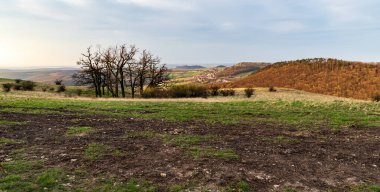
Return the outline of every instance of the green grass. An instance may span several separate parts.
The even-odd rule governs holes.
[[[0,145],[5,144],[19,144],[24,142],[20,140],[12,139],[8,138],[0,137]]]
[[[0,120],[0,125],[23,125],[28,123],[26,122],[20,122],[14,121],[4,120]]]
[[[68,181],[67,177],[62,170],[58,169],[48,169],[39,175],[36,180],[36,184],[38,185],[41,190],[48,191],[63,191],[65,190],[62,184]]]
[[[189,149],[188,153],[192,158],[197,159],[207,158],[212,157],[216,157],[226,159],[238,159],[239,157],[233,150],[229,149],[217,149],[209,147],[193,147]]]
[[[363,184],[361,185],[355,186],[350,189],[349,191],[352,192],[380,192],[380,186],[378,185],[367,184]]]
[[[280,135],[282,136],[270,137],[264,137],[262,136],[258,137],[259,140],[266,141],[277,144],[297,144],[302,142],[301,140],[285,136]]]
[[[42,167],[42,161],[37,161],[19,160],[14,160],[16,161],[4,162],[0,164],[3,170],[8,174],[17,174],[29,172],[35,170],[41,169]]]
[[[68,127],[66,134],[70,136],[75,135],[84,134],[93,132],[93,128],[91,127],[83,126],[85,127]]]
[[[14,192],[27,191],[35,191],[35,186],[30,182],[24,180],[21,176],[17,175],[9,175],[0,179],[0,191]]]
[[[111,148],[110,146],[98,143],[90,143],[85,150],[85,157],[89,159],[97,159],[109,153],[109,152]]]
[[[151,130],[145,130],[143,131],[131,131],[127,132],[124,136],[124,138],[154,138],[156,137],[156,133]]]
[[[203,135],[205,136],[197,135],[174,135],[164,134],[166,135],[161,135],[162,139],[163,139],[164,143],[173,145],[185,148],[200,144],[201,142],[208,141],[214,139],[216,139],[216,137],[211,135]]]
[[[133,117],[147,119],[164,119],[170,121],[204,121],[214,123],[231,124],[243,122],[251,122],[257,120],[271,122],[277,122],[296,126],[302,129],[308,129],[327,126],[336,129],[353,126],[361,126],[380,127],[380,103],[359,103],[337,102],[321,103],[315,102],[297,101],[293,102],[287,101],[258,101],[214,102],[180,102],[172,101],[168,102],[130,101],[126,102],[122,101],[101,101],[43,98],[26,98],[8,97],[0,96],[0,103],[1,111],[38,114],[43,113],[52,113],[65,114],[56,110],[63,109],[70,110],[74,113],[81,114],[99,114],[114,117]],[[140,113],[147,110],[153,113]]]
[[[115,149],[107,145],[99,143],[91,143],[89,144],[88,144],[84,152],[84,155],[87,159],[94,160],[101,158],[107,155],[111,155],[115,157],[120,157],[124,155],[124,154],[122,151]]]

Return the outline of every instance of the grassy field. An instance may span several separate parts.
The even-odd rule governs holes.
[[[205,99],[154,99],[150,100],[70,98],[58,94],[37,92],[22,92],[0,93],[0,143],[1,149],[0,191],[256,191],[380,191],[380,162],[380,103],[337,98],[285,89],[280,89],[274,94],[258,87],[254,98],[246,99],[242,95],[230,98],[220,97]]]

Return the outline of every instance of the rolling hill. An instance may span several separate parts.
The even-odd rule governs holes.
[[[267,87],[271,86],[289,88],[330,95],[360,99],[370,99],[375,95],[380,93],[380,65],[378,64],[345,61],[334,59],[315,58],[317,59],[307,59],[275,63],[262,69],[257,72],[228,84],[227,87]]]
[[[62,79],[66,86],[67,85],[74,85],[74,83],[72,79],[72,75],[76,72],[77,72],[77,69],[43,69],[21,70],[6,70],[0,69],[0,78],[15,79],[29,80],[37,82],[49,84],[53,84],[56,79]]]
[[[243,62],[239,63],[230,67],[225,68],[224,70],[220,71],[217,73],[216,74],[217,77],[230,77],[239,76],[245,74],[254,72],[269,65],[270,63],[251,62]]]

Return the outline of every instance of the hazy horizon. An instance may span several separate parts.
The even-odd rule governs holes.
[[[353,0],[315,0],[311,1],[293,0],[289,1],[277,0],[248,0],[228,1],[212,0],[208,1],[192,0],[187,1],[175,0],[114,0],[102,1],[80,0],[5,0],[0,3],[0,69],[45,68],[61,67],[75,68],[80,55],[87,47],[100,45],[104,48],[125,43],[134,44],[141,49],[147,49],[162,58],[163,62],[171,65],[200,64],[209,65],[230,63],[232,64],[245,61],[272,62],[316,57],[335,58],[353,61],[374,62],[380,61],[380,54],[378,54],[380,14],[377,9],[380,5],[380,1],[370,0],[357,1]]]

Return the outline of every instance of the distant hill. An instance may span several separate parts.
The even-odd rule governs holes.
[[[290,88],[323,94],[361,99],[369,99],[375,94],[380,94],[380,65],[360,62],[353,62],[331,59],[315,58],[317,59],[307,59],[275,63],[262,69],[257,72],[228,84],[231,87],[267,87],[272,86]]]
[[[12,70],[0,69],[0,78],[15,79],[29,80],[48,84],[53,84],[56,79],[62,79],[65,85],[74,85],[74,83],[72,79],[72,75],[76,72],[77,72],[77,69],[41,69],[19,70]]]
[[[243,62],[239,63],[230,67],[228,67],[221,71],[217,73],[216,74],[217,77],[232,77],[240,75],[245,73],[249,73],[254,72],[269,65],[271,63],[252,62]]]
[[[188,70],[195,69],[199,69],[206,68],[206,67],[199,65],[184,65],[180,66],[176,66],[176,69],[190,69]]]

